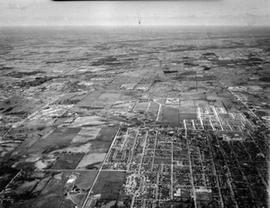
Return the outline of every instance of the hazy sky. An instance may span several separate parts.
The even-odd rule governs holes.
[[[19,25],[100,25],[134,25],[138,24],[138,18],[140,18],[143,25],[270,25],[270,0],[227,0],[197,1],[193,0],[169,1],[125,1],[111,1],[107,2],[101,1],[88,1],[58,2],[47,0],[0,0],[0,26],[12,25],[10,26]]]

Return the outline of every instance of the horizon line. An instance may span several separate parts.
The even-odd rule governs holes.
[[[139,24],[141,25],[135,24],[122,25],[114,24],[110,24],[88,25],[81,25],[77,24],[71,25],[47,25],[39,24],[41,25],[34,24],[32,25],[0,25],[0,27],[270,27],[270,24],[256,24],[252,25],[234,24],[236,25],[230,24],[211,24],[207,25],[197,24],[184,25],[178,24],[165,25],[161,24]]]

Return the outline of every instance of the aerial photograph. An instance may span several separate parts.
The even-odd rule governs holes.
[[[270,207],[270,169],[270,0],[195,0],[155,1],[91,1],[9,0],[0,2],[0,208],[266,208]]]

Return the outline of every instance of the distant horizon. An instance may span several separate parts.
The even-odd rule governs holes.
[[[2,27],[241,27],[245,28],[260,27],[270,27],[270,24],[256,24],[252,25],[242,24],[146,24],[140,23],[142,24],[86,24],[82,25],[78,24],[50,24],[46,25],[42,24],[17,24],[11,25],[13,24],[7,25],[0,25],[0,29]]]
[[[227,26],[270,26],[270,0],[208,0],[204,1],[200,0],[170,1],[70,1],[66,2],[46,0],[9,0],[7,1],[0,1],[0,26],[99,26],[134,26],[139,24],[149,26],[161,26],[165,25],[172,26]]]

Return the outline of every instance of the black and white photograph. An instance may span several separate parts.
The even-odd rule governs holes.
[[[270,19],[270,0],[0,0],[0,208],[266,208],[270,207]]]

